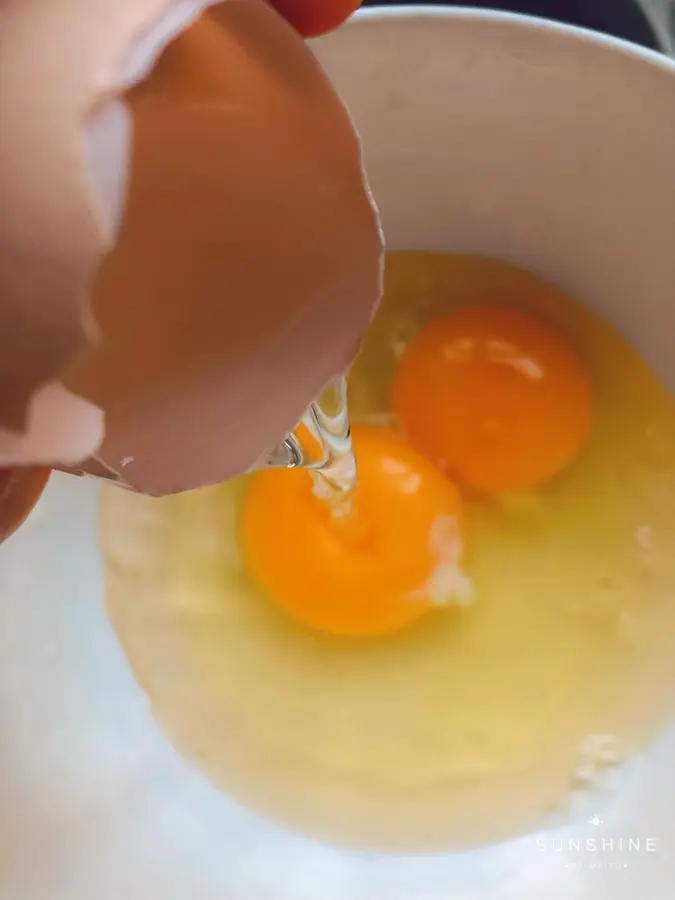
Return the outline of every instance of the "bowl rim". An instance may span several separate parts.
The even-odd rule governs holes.
[[[413,22],[427,22],[435,27],[459,21],[497,23],[518,27],[530,32],[546,32],[615,52],[650,64],[670,74],[675,74],[675,58],[669,56],[665,50],[654,50],[621,38],[585,27],[527,14],[482,8],[427,4],[418,5],[405,4],[394,6],[384,6],[360,7],[339,30],[397,24],[404,25]]]

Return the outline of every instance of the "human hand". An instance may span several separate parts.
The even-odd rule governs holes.
[[[361,4],[361,0],[265,0],[304,37],[308,38],[315,37],[335,29],[345,21]]]

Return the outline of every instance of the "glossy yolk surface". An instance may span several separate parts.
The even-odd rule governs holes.
[[[337,28],[344,21],[361,5],[361,0],[267,0],[285,19],[305,37],[315,37]]]
[[[351,514],[341,517],[333,513],[328,503],[316,497],[312,476],[305,470],[268,470],[253,476],[242,505],[240,535],[244,560],[273,601],[288,614],[311,629],[342,636],[365,637],[393,633],[415,622],[437,604],[451,599],[461,557],[461,502],[455,487],[439,470],[394,435],[384,430],[363,427],[354,429],[353,439],[359,467],[359,480]]]
[[[588,436],[591,419],[591,391],[589,375],[580,357],[564,337],[539,318],[514,309],[486,305],[462,309],[430,321],[409,344],[394,377],[392,403],[409,438],[426,456],[464,485],[484,493],[495,494],[528,489],[557,474],[576,457]]]

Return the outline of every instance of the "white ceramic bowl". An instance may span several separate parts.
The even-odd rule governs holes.
[[[96,492],[91,483],[57,477],[24,529],[0,549],[0,828],[0,897],[13,900],[367,900],[672,900],[675,886],[675,735],[665,735],[610,805],[572,827],[461,855],[407,858],[354,853],[323,846],[261,820],[216,791],[173,750],[153,721],[105,619],[95,530]],[[626,333],[671,386],[675,380],[675,65],[668,60],[614,40],[549,23],[490,13],[400,9],[364,14],[339,33],[316,44],[318,52],[349,103],[363,134],[367,162],[391,247],[488,252],[535,269],[597,309]]]

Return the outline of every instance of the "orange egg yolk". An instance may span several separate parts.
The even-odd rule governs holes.
[[[591,420],[591,389],[588,371],[577,352],[560,333],[539,318],[516,309],[484,305],[458,310],[429,322],[409,344],[395,374],[392,392],[393,406],[408,437],[420,451],[461,484],[483,493],[496,494],[529,489],[558,473],[575,459],[588,436]]]
[[[337,515],[326,501],[317,496],[313,475],[307,470],[266,470],[252,476],[241,509],[240,538],[244,561],[275,604],[306,627],[334,635],[358,638],[391,634],[409,626],[439,604],[451,600],[461,561],[461,500],[455,487],[437,468],[400,439],[383,429],[355,427],[353,437],[360,477],[349,514]]]

